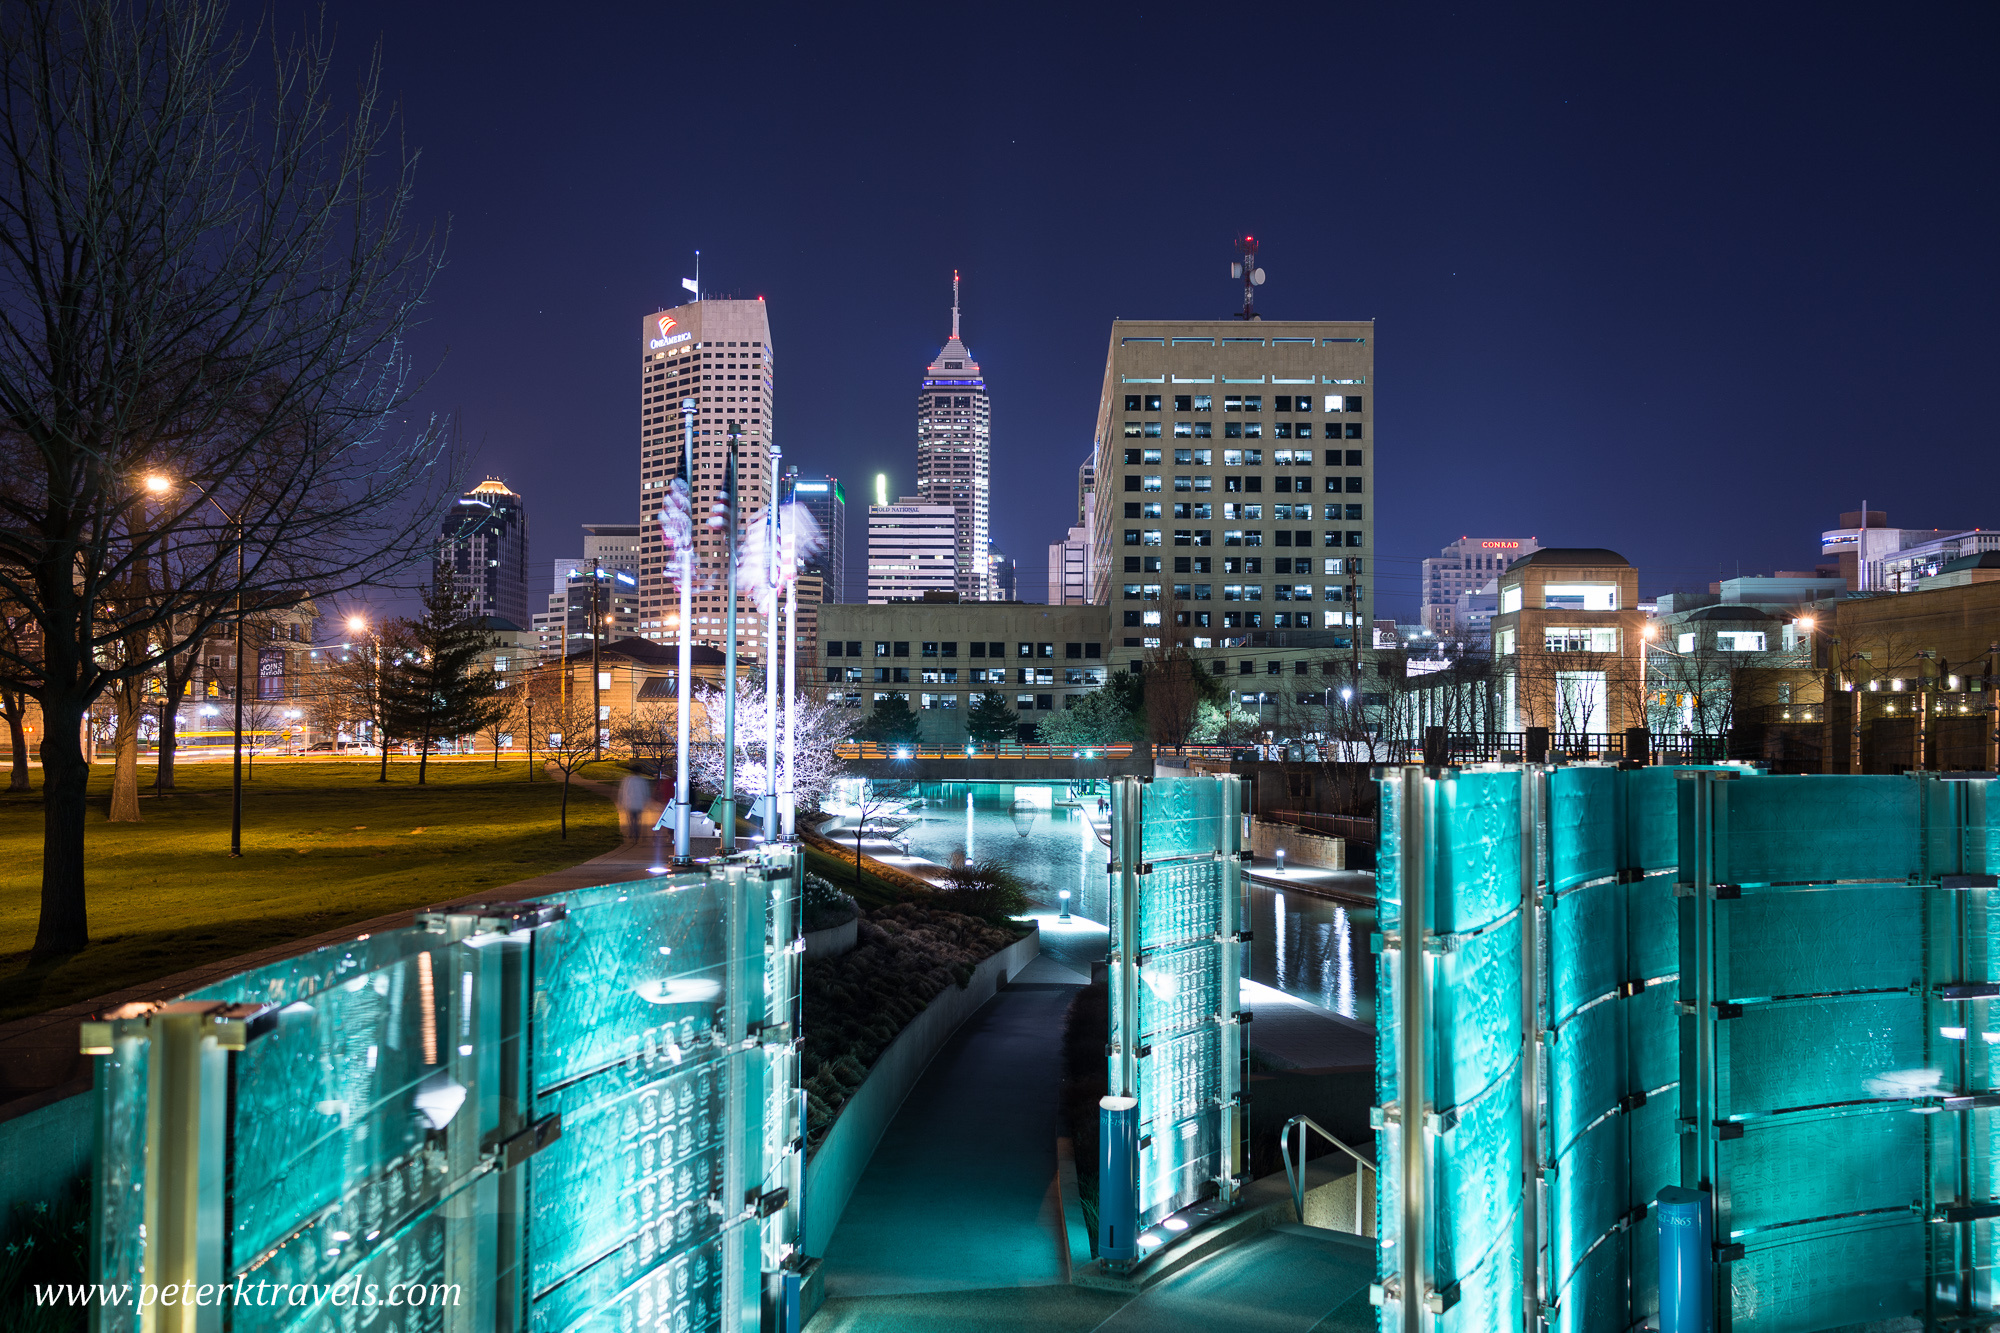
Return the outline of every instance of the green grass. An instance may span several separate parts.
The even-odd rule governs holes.
[[[417,786],[415,762],[392,761],[389,784],[379,784],[374,763],[260,760],[245,787],[243,859],[229,858],[230,767],[226,762],[177,765],[177,790],[157,799],[150,794],[151,765],[140,767],[142,824],[107,823],[110,764],[93,766],[87,840],[90,947],[66,961],[33,965],[28,962],[39,910],[44,815],[39,792],[0,794],[0,1019],[33,1013],[369,918],[505,885],[580,862],[618,846],[617,812],[603,797],[572,787],[567,842],[558,838],[559,781],[527,780],[519,757],[495,770],[488,761],[431,761],[425,786]],[[591,778],[616,777],[621,768],[592,764]]]

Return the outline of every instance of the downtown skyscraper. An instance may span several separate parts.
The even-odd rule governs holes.
[[[639,634],[648,640],[678,644],[678,594],[661,540],[661,500],[680,465],[684,442],[681,402],[696,400],[690,474],[696,537],[695,585],[692,602],[692,642],[718,648],[724,644],[727,569],[742,529],[759,519],[770,499],[774,361],[765,304],[760,300],[701,300],[646,316],[641,334]],[[731,540],[705,526],[708,510],[724,480],[731,421],[740,425],[736,461],[739,488],[738,531]],[[765,642],[763,619],[740,592],[737,617],[739,651],[761,660]]]
[[[959,279],[955,271],[953,281],[952,331],[950,338],[926,371],[919,394],[918,419],[917,503],[953,509],[956,529],[956,587],[962,601],[989,601],[995,596],[988,556],[990,540],[989,508],[991,447],[991,419],[987,385],[960,336]]]

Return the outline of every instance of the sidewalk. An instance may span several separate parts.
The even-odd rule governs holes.
[[[1065,1015],[1078,987],[1061,979],[1066,970],[1053,964],[1030,969],[965,1022],[928,1068],[892,1123],[862,1177],[823,1256],[830,1325],[859,1312],[848,1303],[859,1298],[1054,1286],[1065,1283],[1066,1238],[1055,1183],[1062,1031]],[[1092,1313],[1110,1311],[1087,1301]]]

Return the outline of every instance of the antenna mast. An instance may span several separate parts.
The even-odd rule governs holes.
[[[959,272],[954,269],[953,284],[952,328],[951,336],[953,340],[959,339],[960,321],[959,292]]]
[[[1243,309],[1235,317],[1248,321],[1261,318],[1254,311],[1254,289],[1265,282],[1265,272],[1256,264],[1258,244],[1254,237],[1246,235],[1236,242],[1235,247],[1239,254],[1239,260],[1231,265],[1232,278],[1241,278],[1243,285]]]

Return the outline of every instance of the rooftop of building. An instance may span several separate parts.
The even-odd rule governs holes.
[[[1942,564],[1937,571],[1939,575],[1967,570],[1984,569],[2000,569],[2000,551],[1991,551],[1962,556]]]
[[[1512,562],[1508,567],[1509,571],[1521,569],[1531,565],[1543,567],[1594,567],[1615,566],[1630,567],[1630,562],[1617,552],[1604,548],[1573,548],[1549,547],[1534,552]]]

